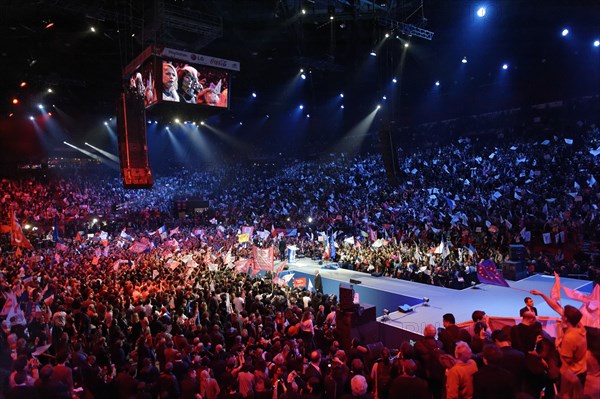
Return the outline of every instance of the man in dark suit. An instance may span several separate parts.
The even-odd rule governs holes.
[[[316,270],[315,273],[315,283],[314,287],[317,293],[323,293],[323,287],[322,278],[319,272],[319,270]]]
[[[508,334],[503,330],[495,330],[492,334],[492,339],[500,349],[502,353],[502,358],[500,361],[499,366],[508,371],[513,375],[517,389],[521,389],[522,383],[525,376],[526,369],[525,362],[525,354],[522,352],[512,347]]]
[[[532,298],[530,297],[524,297],[524,302],[526,306],[520,309],[520,317],[523,317],[523,315],[526,311],[530,311],[534,313],[537,317],[538,315],[537,309],[534,306],[534,302]]]
[[[459,327],[455,324],[455,319],[454,314],[448,313],[443,315],[443,323],[444,329],[441,329],[438,334],[439,340],[443,343],[445,352],[450,354],[454,354],[455,345],[457,341],[463,341],[470,344],[471,338],[470,334],[466,330]]]

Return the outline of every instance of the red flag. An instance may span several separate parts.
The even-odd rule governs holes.
[[[76,242],[80,242],[81,243],[83,241],[81,235],[79,231],[78,231],[76,235],[75,240]]]
[[[477,272],[479,280],[482,283],[499,286],[510,287],[509,285],[499,273],[494,262],[488,259],[481,262],[477,267]]]
[[[369,231],[369,237],[373,242],[377,241],[377,231],[370,228]]]
[[[284,270],[284,269],[287,264],[287,259],[285,260],[279,264],[275,271],[275,274],[278,275],[279,275],[280,272]]]
[[[272,223],[271,235],[275,238],[277,237],[277,232],[273,224]]]
[[[243,273],[247,273],[250,265],[250,261],[247,259],[240,259],[234,262],[234,268],[235,272],[239,274]]]
[[[273,255],[274,251],[272,246],[268,248],[260,248],[253,245],[254,269],[259,270],[273,271],[274,262],[273,259]]]
[[[555,272],[554,271],[555,281],[555,282],[550,292],[550,296],[553,300],[558,301],[561,299],[560,287],[560,279],[559,275]]]
[[[25,236],[23,232],[19,223],[17,222],[15,212],[13,212],[13,215],[11,227],[11,245],[19,247],[23,247],[29,249],[33,249],[31,244]]]

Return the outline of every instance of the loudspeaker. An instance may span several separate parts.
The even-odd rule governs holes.
[[[351,279],[348,281],[352,284],[361,284],[361,281],[359,280]]]
[[[120,95],[117,105],[117,126],[120,166],[124,188],[150,188],[153,183],[152,176],[148,161],[148,154],[146,136],[146,124],[144,103],[143,99],[133,93],[125,92]]]
[[[352,286],[344,283],[340,283],[339,288],[339,302],[341,310],[349,310],[354,308],[354,291]]]
[[[398,183],[399,167],[396,150],[393,143],[390,125],[386,122],[380,129],[378,133],[379,142],[380,142],[382,156],[389,184],[394,185]]]
[[[370,274],[372,275],[370,276],[375,277],[381,277],[383,275],[382,272],[374,272]]]
[[[524,261],[526,257],[526,249],[524,245],[520,244],[511,244],[509,247],[509,253],[510,261]]]
[[[502,264],[502,274],[504,279],[508,280],[517,281],[526,278],[528,274],[526,268],[525,261],[507,261]]]

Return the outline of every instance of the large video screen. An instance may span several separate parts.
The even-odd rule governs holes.
[[[156,91],[155,76],[156,76],[154,67],[155,63],[153,58],[149,58],[137,69],[130,75],[129,88],[131,91],[135,91],[138,95],[144,98],[144,105],[146,108],[156,103],[159,99]]]
[[[161,65],[161,89],[160,100],[163,101],[185,103],[212,107],[229,108],[229,71],[200,65],[192,64],[173,59],[165,59],[158,60],[157,65]]]

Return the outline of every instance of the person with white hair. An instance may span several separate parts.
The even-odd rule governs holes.
[[[163,101],[168,101],[179,102],[180,100],[177,90],[178,85],[177,80],[177,71],[174,65],[169,62],[163,61],[163,75],[162,73],[163,92],[162,97]]]
[[[473,374],[477,372],[478,368],[475,362],[472,358],[472,352],[468,344],[462,341],[457,341],[455,348],[455,357],[457,362],[451,368],[446,371],[446,399],[469,399],[473,398],[474,389],[473,382]]]

